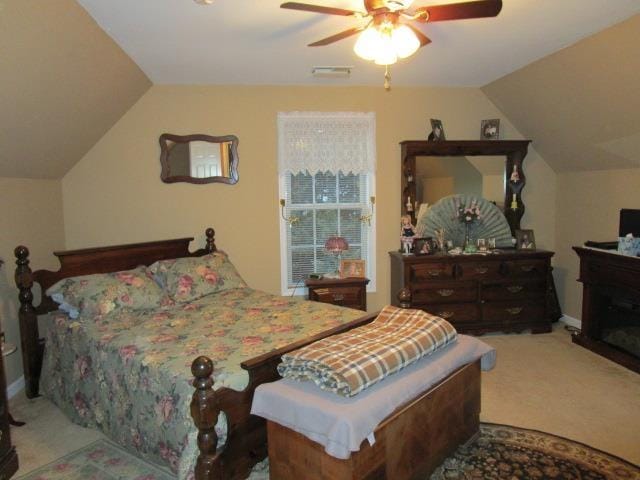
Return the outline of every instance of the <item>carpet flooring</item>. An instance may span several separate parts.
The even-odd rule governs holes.
[[[630,371],[572,343],[562,324],[555,324],[553,333],[538,335],[523,334],[485,335],[481,339],[497,349],[497,364],[495,369],[482,375],[482,406],[481,421],[500,424],[505,424],[547,432],[578,441],[626,460],[636,465],[640,464],[640,375]],[[98,432],[74,425],[50,402],[43,398],[29,400],[20,394],[9,402],[14,418],[28,422],[24,427],[12,428],[11,434],[18,453],[20,465],[19,475],[23,475],[104,437]]]

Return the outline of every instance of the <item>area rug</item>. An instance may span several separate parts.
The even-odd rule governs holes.
[[[640,480],[640,467],[586,445],[543,432],[496,424],[482,423],[479,437],[467,446],[462,446],[433,473],[429,480],[503,480],[531,479],[584,480]],[[174,476],[159,468],[135,457],[108,441],[100,440],[15,480],[175,480]],[[269,480],[268,459],[255,466],[248,480]]]
[[[430,480],[545,479],[615,480],[640,479],[640,468],[619,458],[577,442],[543,432],[496,424],[482,423],[479,438],[467,446],[462,446],[435,471]]]
[[[16,480],[175,480],[175,476],[160,468],[146,462],[128,453],[110,442],[101,439],[87,446],[73,452],[45,466],[39,468],[23,476],[16,478]]]

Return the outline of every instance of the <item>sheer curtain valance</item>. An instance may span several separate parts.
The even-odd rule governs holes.
[[[358,174],[375,173],[375,113],[349,112],[279,112],[278,117],[279,149],[278,153],[279,163],[279,174],[306,172],[313,174],[326,171]]]

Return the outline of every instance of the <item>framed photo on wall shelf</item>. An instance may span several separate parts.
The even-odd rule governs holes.
[[[431,132],[428,136],[428,141],[442,141],[446,139],[443,127],[442,121],[438,119],[430,119],[431,128]]]
[[[366,270],[365,267],[365,260],[357,259],[342,259],[340,262],[340,278],[364,278]]]
[[[480,136],[481,140],[499,140],[499,133],[500,119],[487,119],[481,121],[481,129]]]
[[[534,231],[529,229],[530,230],[516,230],[516,248],[519,250],[535,250],[536,248],[534,233]]]

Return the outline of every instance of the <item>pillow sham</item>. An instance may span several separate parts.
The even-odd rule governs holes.
[[[58,304],[60,309],[68,313],[71,318],[77,318],[81,315],[86,316],[104,315],[120,308],[135,310],[153,309],[165,304],[169,299],[165,293],[153,279],[146,267],[140,266],[133,270],[73,277],[62,279],[45,292]]]
[[[149,267],[156,280],[176,302],[183,303],[198,299],[208,294],[238,288],[248,287],[224,252],[216,252],[200,257],[188,257],[158,261]]]

